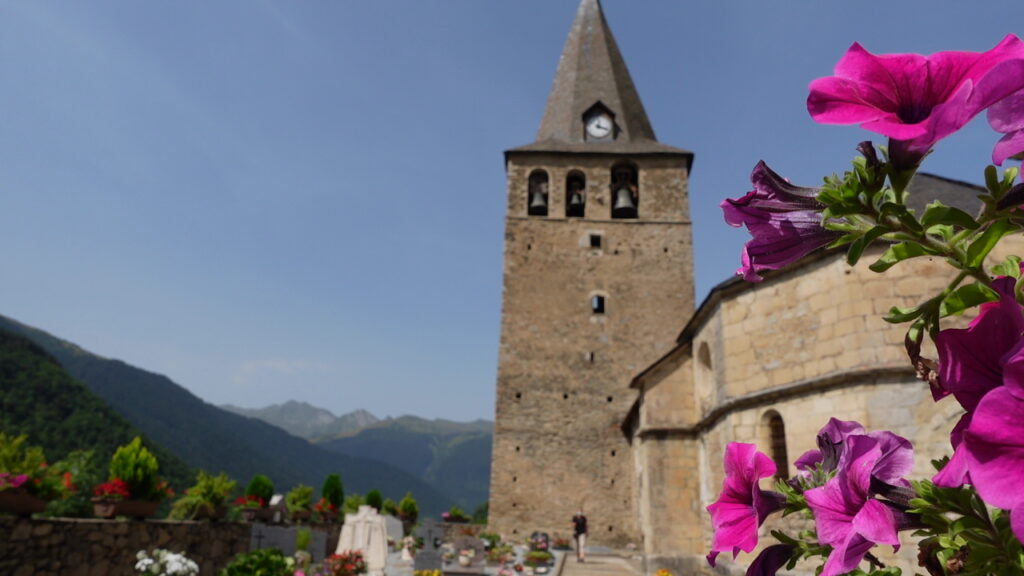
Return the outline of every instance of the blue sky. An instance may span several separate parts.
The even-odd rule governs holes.
[[[296,398],[340,413],[363,407],[380,416],[406,414],[457,419],[492,418],[500,313],[505,179],[502,150],[533,141],[577,0],[452,0],[145,2],[53,2],[0,0],[0,312],[80,344],[91,351],[167,375],[207,401],[255,407]],[[872,136],[854,127],[816,126],[803,108],[808,81],[825,76],[853,40],[876,52],[984,51],[1024,24],[1024,3],[984,2],[984,10],[964,1],[838,2],[704,2],[603,0],[604,9],[660,141],[696,152],[691,192],[699,299],[734,272],[745,233],[725,227],[716,205],[749,189],[748,172],[760,158],[796,183],[811,184],[846,166],[858,141]],[[924,169],[950,177],[978,181],[996,138],[981,118],[941,145]]]

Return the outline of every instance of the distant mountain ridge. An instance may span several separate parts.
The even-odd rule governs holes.
[[[264,421],[310,441],[332,452],[382,462],[412,474],[431,485],[470,511],[488,500],[493,422],[481,419],[468,422],[458,422],[442,419],[430,420],[414,416],[381,419],[362,409],[338,417],[329,411],[303,402],[289,401],[257,409],[250,409],[227,405],[221,407],[238,414]]]
[[[256,473],[269,475],[279,493],[301,483],[312,486],[318,491],[325,477],[331,473],[341,473],[347,493],[364,493],[377,488],[387,497],[399,499],[410,490],[419,501],[423,516],[436,515],[454,505],[454,500],[413,475],[377,460],[366,459],[328,451],[261,421],[237,415],[206,403],[165,376],[145,371],[121,361],[101,357],[43,331],[0,315],[0,328],[23,335],[57,359],[67,372],[90,389],[149,438],[189,464],[215,473],[223,471],[244,485]]]
[[[462,506],[470,511],[488,500],[493,433],[493,422],[482,420],[467,422],[455,422],[444,420],[428,420],[411,415],[383,420],[357,431],[318,441],[318,445],[332,451],[352,456],[373,459],[395,466],[424,480],[454,499]]]
[[[310,440],[326,437],[333,437],[350,432],[354,432],[380,421],[377,417],[365,410],[360,409],[337,417],[329,410],[315,407],[307,403],[290,400],[283,404],[276,404],[261,408],[244,408],[228,404],[219,406],[225,410],[244,416],[258,419],[280,428],[296,436]]]

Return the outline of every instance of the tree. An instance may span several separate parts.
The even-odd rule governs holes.
[[[373,489],[368,492],[365,497],[366,505],[371,506],[380,513],[383,503],[383,499],[382,495],[379,490]]]

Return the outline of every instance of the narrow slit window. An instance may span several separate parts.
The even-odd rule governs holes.
[[[595,314],[605,314],[605,297],[600,295],[596,295],[592,297],[591,302],[592,312]]]
[[[771,448],[772,459],[776,465],[777,470],[776,477],[783,478],[788,477],[788,458],[785,433],[785,428],[783,420],[781,416],[777,414],[773,414],[770,418],[768,424],[769,424]]]

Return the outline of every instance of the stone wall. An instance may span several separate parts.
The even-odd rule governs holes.
[[[693,310],[692,255],[684,158],[590,155],[512,155],[508,163],[508,214],[506,220],[503,309],[491,482],[490,528],[508,538],[523,539],[536,530],[564,536],[571,534],[570,518],[581,505],[589,517],[591,542],[619,546],[640,542],[633,507],[633,460],[619,424],[636,397],[628,385],[634,375],[672,348],[680,327]],[[639,178],[639,218],[611,219],[611,168],[625,158],[637,165]],[[550,176],[548,216],[527,215],[528,175],[542,169]],[[586,177],[586,212],[583,218],[565,218],[566,179],[572,170]],[[594,295],[605,297],[605,313],[595,315],[590,306]]]
[[[137,551],[161,548],[184,553],[199,564],[202,576],[212,576],[227,565],[236,554],[249,551],[251,525],[236,523],[137,521],[117,521],[82,519],[28,519],[0,516],[0,574],[15,576],[107,576],[134,575]]]
[[[891,307],[916,305],[943,288],[955,274],[949,266],[937,259],[921,258],[902,263],[883,276],[866,269],[877,249],[852,269],[841,254],[826,255],[757,284],[725,284],[701,308],[677,347],[639,376],[633,385],[640,390],[632,436],[637,490],[636,509],[642,530],[650,574],[660,567],[703,571],[701,557],[708,551],[713,533],[705,507],[718,497],[723,477],[722,456],[729,441],[755,443],[760,451],[773,455],[769,419],[780,416],[785,426],[786,475],[793,475],[792,463],[805,451],[814,448],[816,432],[832,417],[859,421],[870,430],[888,429],[911,440],[915,448],[914,478],[927,478],[934,472],[929,461],[950,453],[949,433],[962,411],[952,398],[934,404],[927,385],[914,377],[902,345],[907,325],[890,325],[881,318]],[[916,548],[908,543],[898,557],[879,551],[879,556],[914,572]],[[1002,254],[1021,252],[1022,242],[1015,238],[999,249]],[[764,538],[779,522],[773,519],[761,529]],[[948,319],[946,326],[965,325],[966,317]],[[754,555],[740,555],[738,565],[747,566]],[[926,344],[925,355],[934,358],[934,349]],[[731,564],[723,553],[722,564]]]

